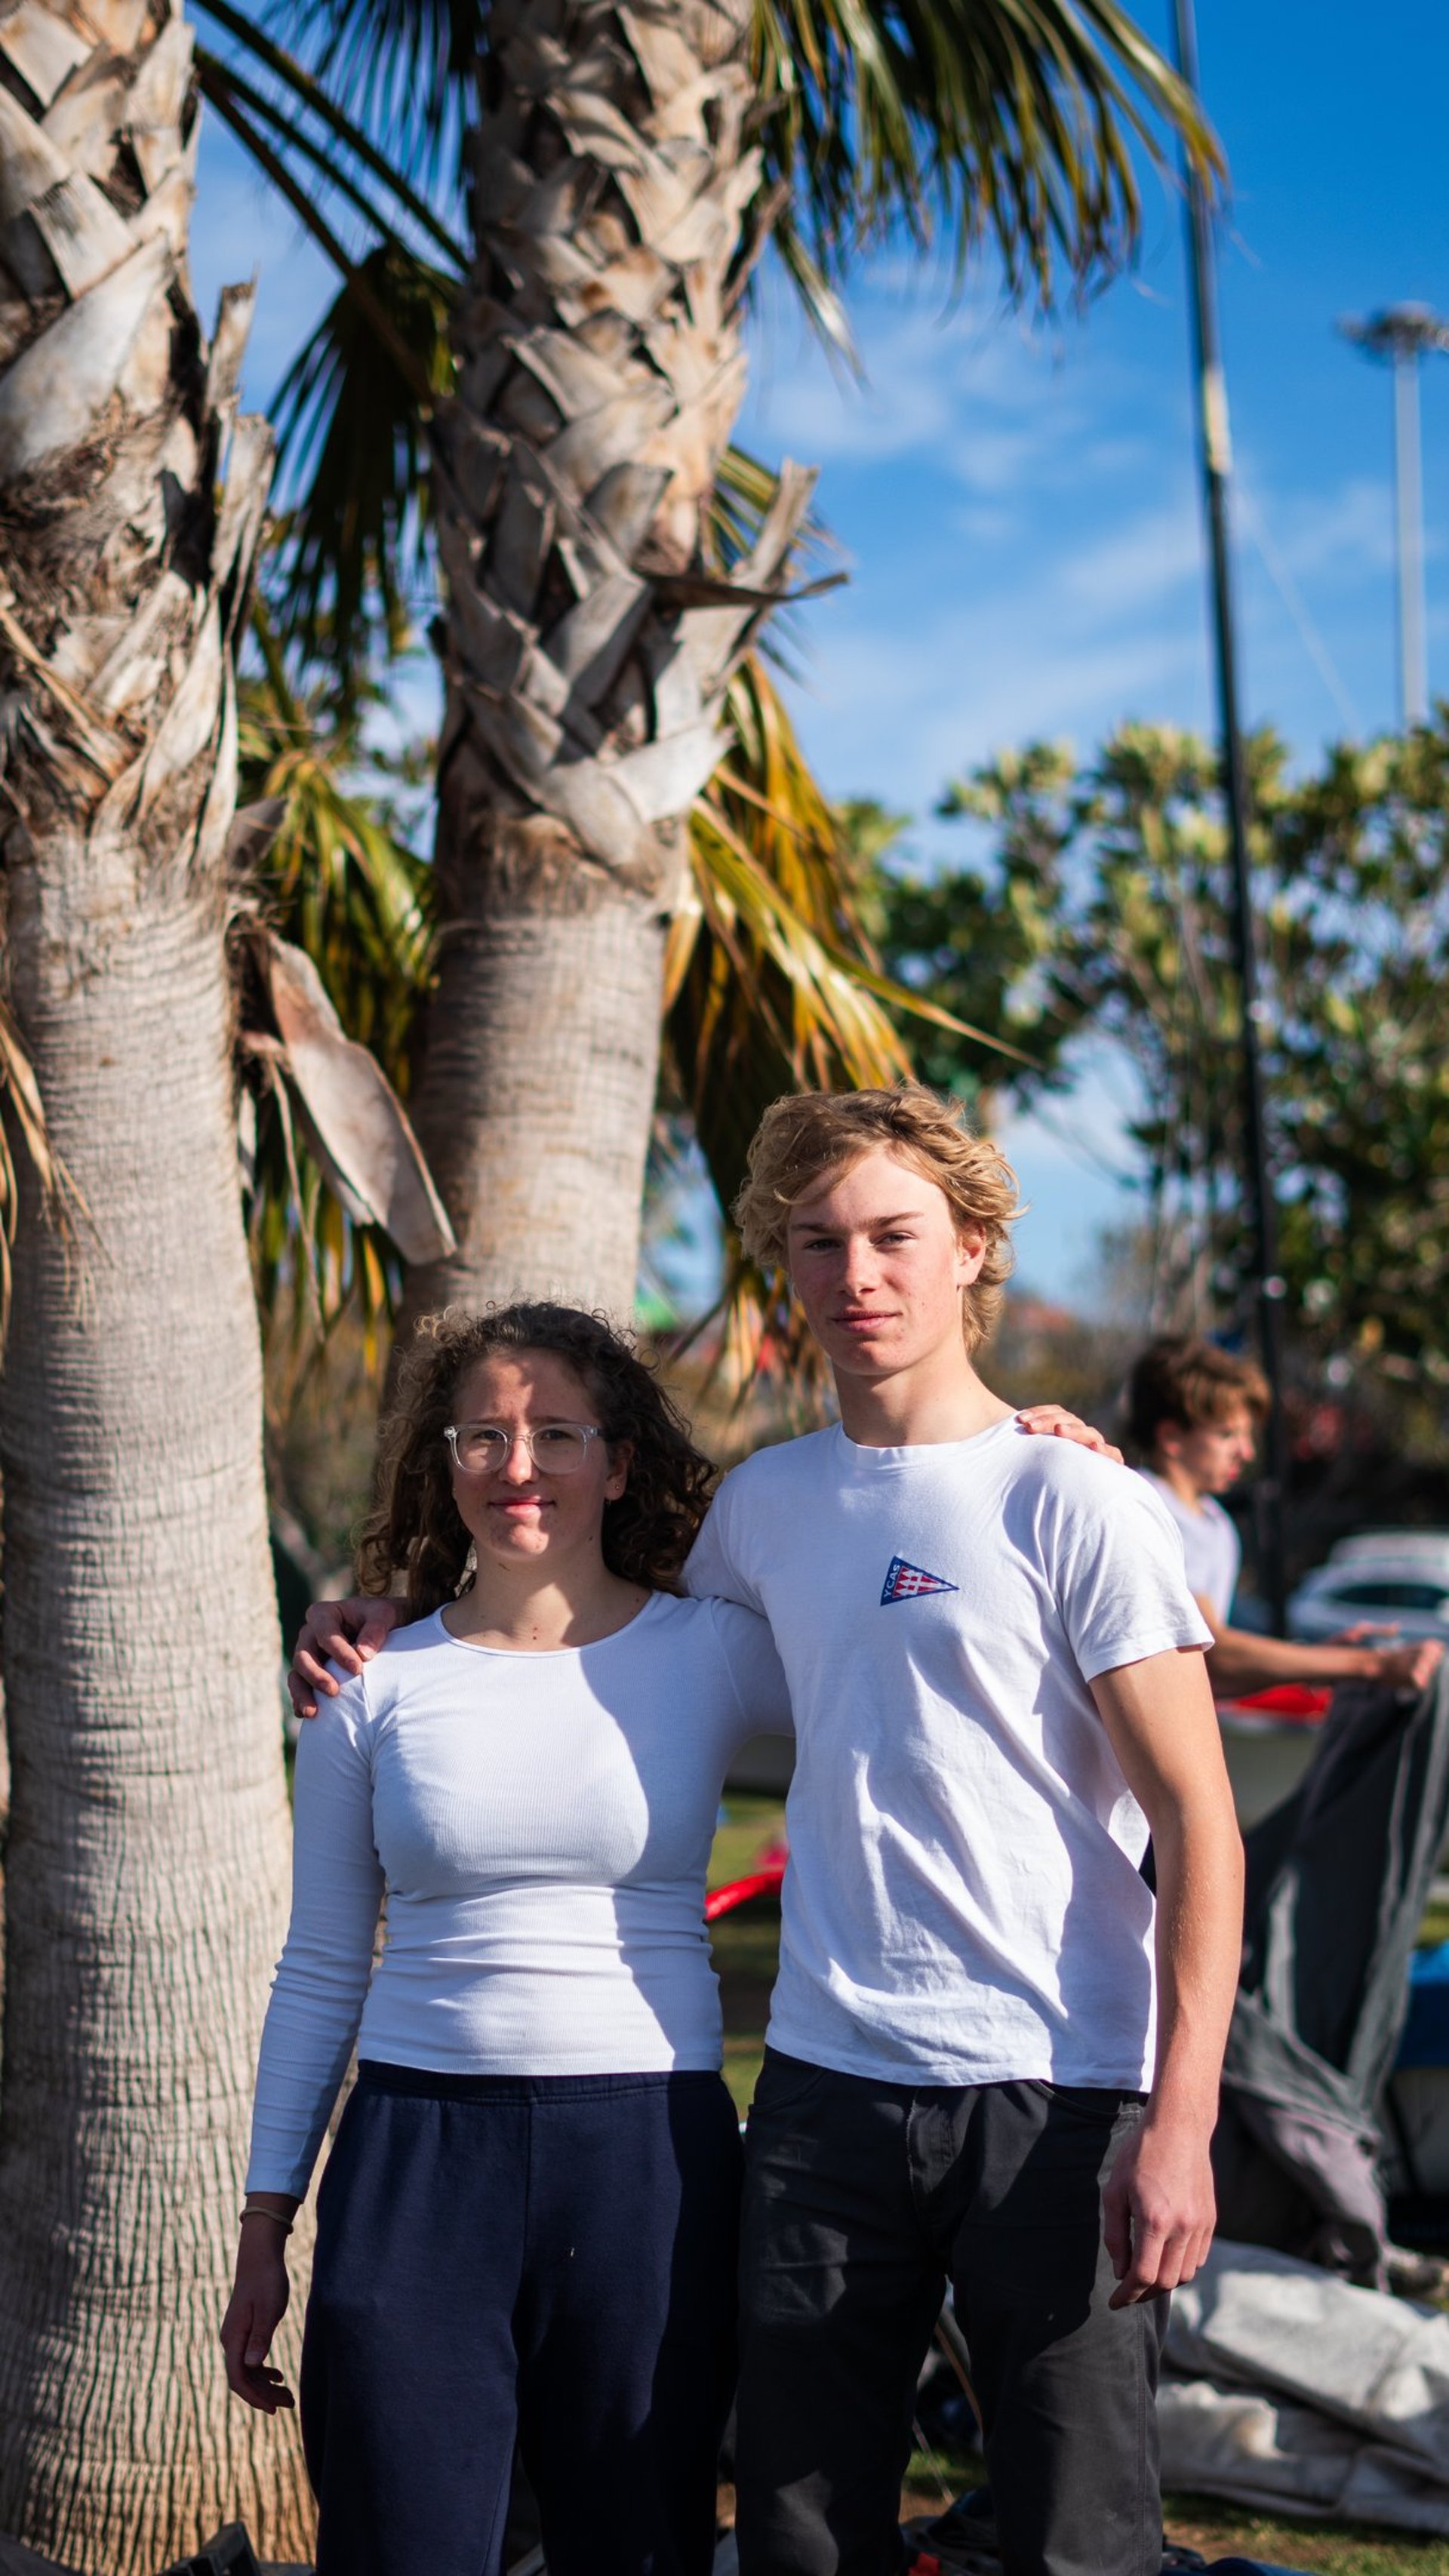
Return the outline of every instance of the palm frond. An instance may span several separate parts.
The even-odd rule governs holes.
[[[194,58],[201,93],[226,117],[229,110],[240,111],[245,123],[237,131],[244,141],[259,127],[286,168],[289,155],[297,155],[370,226],[393,238],[392,229],[383,216],[374,193],[360,182],[330,144],[314,135],[234,68],[200,47]],[[337,241],[329,227],[328,244]]]
[[[415,585],[432,590],[428,550],[427,407],[418,398],[421,383],[433,399],[446,391],[452,375],[448,330],[457,283],[395,242],[375,249],[359,266],[372,302],[390,318],[390,344],[381,343],[367,311],[347,285],[338,294],[288,371],[275,403],[279,448],[290,483],[301,488],[285,529],[282,635],[310,663],[324,662],[346,689],[360,685],[377,616],[390,648],[399,648],[409,631],[409,590]],[[393,354],[398,343],[410,354],[406,370]]]
[[[349,1033],[371,1049],[400,1095],[410,1088],[411,1015],[430,974],[432,871],[405,837],[385,773],[380,781],[362,738],[362,716],[355,702],[303,694],[291,683],[265,604],[256,602],[252,625],[263,668],[241,683],[239,747],[244,802],[280,802],[284,813],[267,855],[264,883],[268,917],[281,935],[303,949],[317,968]],[[371,767],[375,776],[369,788],[355,783]]]
[[[427,399],[427,385],[417,376],[411,353],[393,330],[390,314],[372,296],[365,264],[355,262],[327,219],[245,107],[235,87],[224,74],[212,80],[207,92],[214,107],[295,213],[342,278],[349,296],[356,302],[382,347],[405,377],[413,381],[416,400],[422,405]]]
[[[995,245],[1009,295],[1056,303],[1061,270],[1076,288],[1121,266],[1134,249],[1141,219],[1132,140],[1161,168],[1164,132],[1179,136],[1192,162],[1213,186],[1225,175],[1221,151],[1191,92],[1116,0],[869,0],[756,0],[755,51],[766,184],[789,189],[775,237],[786,268],[819,328],[838,338],[838,311],[826,298],[854,255],[902,229],[916,250],[941,239],[949,248],[958,281],[970,256],[988,239]]]
[[[239,733],[242,797],[248,803],[281,805],[281,820],[265,859],[243,891],[243,902],[310,957],[347,1032],[369,1048],[400,1098],[409,1092],[418,1015],[432,975],[431,870],[409,843],[386,772],[380,779],[364,744],[359,700],[294,688],[264,605],[257,604],[252,625],[260,666],[240,686]],[[401,1284],[400,1259],[383,1234],[352,1222],[332,1192],[290,1111],[277,1042],[256,1026],[244,1041],[247,1083],[257,1116],[250,1226],[259,1299],[268,1333],[315,1357],[346,1311],[360,1315],[373,1359],[379,1363]]]
[[[343,110],[325,81],[226,0],[198,0],[198,6],[277,81],[293,132],[301,132],[297,119],[306,114],[318,120],[334,143],[352,156],[446,256],[462,259],[454,232],[442,221],[436,209],[411,184],[396,152],[381,150],[371,134]],[[416,102],[405,89],[379,122],[382,130],[405,138],[416,127]],[[371,216],[380,231],[392,228],[375,197],[369,201]],[[234,65],[203,54],[197,58],[237,78]],[[269,116],[277,119],[284,112],[268,101],[263,103]],[[369,6],[366,14],[373,25],[382,13]],[[363,62],[373,61],[370,45],[361,48]],[[378,58],[391,63],[391,54]]]
[[[487,0],[273,0],[272,20],[296,30],[299,43],[316,43],[319,75],[354,103],[358,116],[391,133],[411,132],[426,173],[435,176],[473,104],[472,87],[486,34]]]

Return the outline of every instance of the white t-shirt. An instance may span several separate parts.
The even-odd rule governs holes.
[[[261,2040],[248,2189],[303,2193],[355,2039],[362,2057],[437,2072],[547,2075],[718,2068],[722,2022],[701,1907],[723,1776],[738,1745],[758,1732],[789,1732],[789,1703],[778,1658],[763,1621],[731,1603],[655,1595],[627,1627],[586,1648],[534,1654],[485,1649],[451,1637],[439,1614],[406,1627],[300,1731],[295,1788],[293,1912]],[[385,1945],[373,1969],[374,1934],[386,1891]]]
[[[1181,1534],[1188,1587],[1194,1598],[1207,1598],[1220,1620],[1228,1620],[1241,1566],[1242,1550],[1238,1532],[1230,1516],[1212,1496],[1203,1496],[1197,1510],[1182,1500],[1167,1480],[1145,1468],[1138,1471],[1159,1497]]]
[[[898,1448],[859,1447],[837,1427],[760,1452],[725,1479],[686,1569],[692,1591],[725,1594],[769,1617],[789,1684],[797,1734],[780,1964],[769,2031],[771,2046],[819,2065],[887,2080],[958,2085],[1029,2078],[1136,2090],[1150,2081],[1154,2040],[1153,1898],[1138,1872],[1147,1836],[1086,1684],[1100,1673],[1210,1637],[1184,1586],[1180,1547],[1166,1515],[1143,1482],[1060,1440],[1029,1438],[1011,1418],[965,1442]]]

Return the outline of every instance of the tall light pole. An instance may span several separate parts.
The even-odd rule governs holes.
[[[1235,942],[1242,1011],[1241,1057],[1244,1183],[1252,1249],[1257,1337],[1270,1393],[1265,1462],[1255,1495],[1261,1580],[1275,1630],[1282,1631],[1286,1616],[1285,1507],[1286,1457],[1281,1401],[1281,1307],[1286,1288],[1278,1270],[1277,1212],[1267,1143],[1258,1032],[1265,1007],[1259,992],[1248,855],[1248,789],[1239,720],[1228,522],[1231,461],[1227,397],[1218,334],[1211,220],[1206,191],[1192,162],[1185,158],[1199,442],[1211,567],[1211,592],[1225,800],[1227,808]],[[1174,0],[1177,69],[1196,98],[1200,93],[1193,0]]]
[[[1402,729],[1428,721],[1420,434],[1418,388],[1420,359],[1427,350],[1449,351],[1449,325],[1424,305],[1407,302],[1362,319],[1346,319],[1338,325],[1341,334],[1373,357],[1392,364],[1394,385],[1399,697]]]

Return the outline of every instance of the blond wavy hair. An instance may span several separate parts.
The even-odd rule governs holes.
[[[746,1253],[768,1270],[788,1271],[787,1234],[790,1209],[828,1174],[841,1173],[870,1150],[882,1148],[943,1190],[958,1230],[979,1230],[985,1239],[985,1257],[978,1278],[962,1290],[962,1332],[968,1354],[986,1341],[997,1319],[1013,1259],[1009,1228],[1022,1209],[1016,1176],[998,1147],[973,1132],[959,1101],[906,1081],[893,1088],[839,1093],[809,1091],[781,1098],[766,1110],[749,1150],[746,1180],[733,1209]]]

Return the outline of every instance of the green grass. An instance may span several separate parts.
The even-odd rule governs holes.
[[[777,1800],[763,1796],[730,1796],[713,1843],[707,1883],[712,1888],[749,1874],[766,1848],[784,1839],[784,1806]]]
[[[1238,2555],[1283,2567],[1305,2569],[1313,2576],[1449,2576],[1449,2540],[1394,2531],[1383,2527],[1290,2521],[1249,2512],[1219,2500],[1188,2494],[1164,2496],[1164,2522],[1167,2539],[1196,2549],[1209,2560]],[[902,2498],[902,2519],[938,2513],[957,2493],[985,2482],[985,2466],[978,2452],[961,2456],[918,2450],[912,2454]]]
[[[1326,2576],[1449,2576],[1449,2540],[1400,2532],[1378,2526],[1289,2521],[1246,2513],[1224,2501],[1188,2495],[1164,2497],[1164,2521],[1169,2537],[1198,2549],[1207,2558],[1241,2555]]]
[[[902,2520],[938,2514],[963,2491],[986,2483],[985,2463],[979,2452],[958,2455],[953,2452],[917,2449],[912,2452],[902,2492]]]

